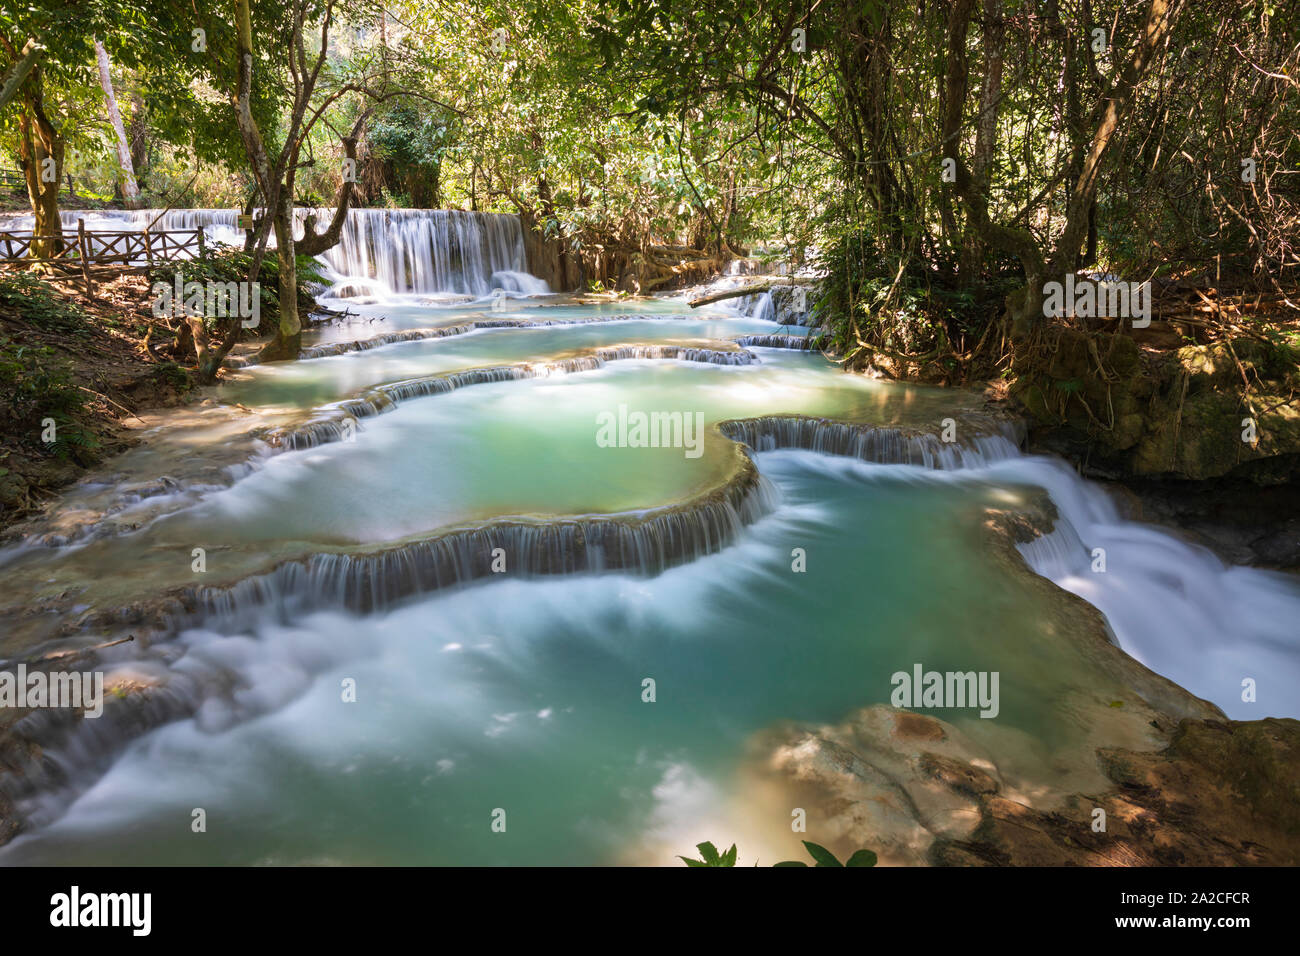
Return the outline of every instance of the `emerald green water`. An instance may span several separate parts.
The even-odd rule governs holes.
[[[705,837],[792,855],[800,848],[785,819],[771,819],[766,847],[728,823],[729,807],[744,796],[728,790],[748,735],[779,719],[834,720],[852,708],[889,700],[889,675],[918,661],[938,669],[992,668],[1003,671],[1001,723],[1033,736],[1045,754],[1076,732],[1053,713],[1061,697],[1086,685],[1089,695],[1108,690],[1058,646],[1036,645],[1034,607],[1026,592],[982,562],[978,518],[989,488],[915,484],[904,474],[873,476],[865,466],[831,465],[808,453],[770,453],[762,465],[785,494],[786,506],[729,551],[649,579],[621,576],[493,583],[425,600],[383,615],[315,614],[284,627],[270,622],[244,635],[186,634],[191,657],[236,666],[251,682],[244,694],[275,709],[224,730],[221,712],[166,727],[137,744],[64,818],[30,842],[13,844],[5,862],[280,862],[499,864],[664,863]],[[188,832],[193,807],[208,811],[208,835]],[[807,549],[809,572],[791,572],[790,548]],[[356,679],[357,703],[339,701],[344,677]],[[656,680],[657,701],[641,702],[642,679]],[[491,832],[491,814],[506,810],[506,833]]]

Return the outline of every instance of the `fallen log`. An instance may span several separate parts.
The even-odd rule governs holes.
[[[765,292],[770,290],[775,285],[786,284],[770,280],[762,282],[755,283],[729,290],[709,294],[689,300],[688,304],[692,308],[735,297]]]
[[[734,289],[709,294],[692,299],[688,303],[692,308],[730,298],[770,291],[773,287],[810,284],[817,280],[809,278],[790,276],[773,276],[764,280]]]

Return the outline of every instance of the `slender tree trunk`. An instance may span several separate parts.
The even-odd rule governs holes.
[[[1080,173],[1073,185],[1066,211],[1066,224],[1052,257],[1050,272],[1055,276],[1074,269],[1078,259],[1080,246],[1088,232],[1090,216],[1105,156],[1119,126],[1131,110],[1137,85],[1149,69],[1185,6],[1185,0],[1150,0],[1143,31],[1126,64],[1100,104],[1091,143],[1085,155]]]
[[[298,309],[295,241],[293,233],[293,204],[286,189],[282,194],[274,215],[273,226],[277,245],[276,250],[278,269],[279,322],[274,338],[258,352],[262,361],[288,360],[296,358],[301,348],[302,327]]]
[[[988,213],[987,196],[979,190],[959,148],[959,135],[968,79],[966,41],[975,0],[955,0],[950,9],[947,40],[943,129],[946,154],[954,160],[956,169],[954,186],[967,211],[970,223],[983,242],[992,247],[1017,256],[1025,272],[1025,287],[1007,298],[1007,317],[1014,335],[1021,336],[1028,333],[1036,315],[1040,316],[1046,266],[1042,251],[1032,233],[993,222]]]
[[[131,103],[131,116],[129,124],[130,147],[132,164],[137,176],[137,184],[145,177],[148,154],[148,143],[145,116],[145,108],[140,92],[132,92]]]
[[[977,125],[975,149],[972,158],[972,171],[973,186],[984,198],[986,205],[989,199],[990,179],[989,172],[997,142],[998,108],[1002,87],[1004,30],[1001,0],[984,0],[983,38],[984,66],[979,103],[980,113]],[[985,243],[976,230],[967,228],[960,269],[966,281],[973,281],[981,267],[985,252]]]
[[[109,55],[102,44],[97,38],[94,42],[100,81],[105,97],[106,112],[116,135],[116,147],[120,171],[119,178],[120,186],[127,208],[136,208],[140,206],[139,191],[129,144],[118,106],[111,78]]]
[[[295,359],[300,351],[302,329],[297,300],[296,255],[317,256],[339,242],[354,190],[354,182],[348,177],[341,183],[332,220],[324,233],[315,232],[315,215],[306,215],[302,239],[294,239],[294,181],[302,146],[319,112],[304,124],[318,76],[325,61],[333,4],[326,3],[321,29],[319,59],[308,69],[302,30],[310,5],[306,0],[295,0],[294,32],[289,60],[294,82],[294,95],[283,145],[273,160],[251,111],[254,60],[250,0],[235,0],[238,63],[237,83],[233,99],[239,131],[276,237],[279,269],[279,321],[274,337],[258,353],[262,361]],[[355,165],[358,141],[372,110],[363,111],[349,136],[343,138],[345,159]],[[232,324],[217,353],[223,357],[233,345],[240,329]],[[256,282],[265,245],[255,253],[248,281]]]

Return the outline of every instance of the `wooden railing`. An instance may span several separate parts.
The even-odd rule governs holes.
[[[67,235],[41,235],[25,231],[0,231],[0,266],[23,266],[43,264],[71,272],[80,272],[89,287],[94,274],[147,268],[160,261],[171,261],[202,256],[205,250],[204,230],[200,228],[184,230],[87,231],[83,220],[79,220],[75,238]],[[33,243],[43,255],[33,256]]]
[[[25,192],[27,188],[25,173],[20,169],[5,167],[0,167],[0,189]],[[60,192],[75,196],[72,186],[71,174],[65,169],[65,182],[60,183]]]

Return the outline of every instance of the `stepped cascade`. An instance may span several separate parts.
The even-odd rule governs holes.
[[[975,745],[1003,755],[1044,793],[1091,780],[1057,781],[1052,754],[1082,752],[1101,726],[1148,732],[1147,703],[1173,713],[1248,716],[1238,676],[1258,664],[1273,715],[1300,715],[1300,666],[1287,644],[1300,590],[1286,575],[1231,566],[1161,530],[1123,519],[1106,494],[1058,460],[1024,453],[1024,429],[974,394],[847,376],[819,351],[817,329],[779,322],[768,292],[694,311],[674,296],[606,303],[533,296],[517,218],[453,212],[358,210],[324,263],[345,316],[308,332],[297,362],[236,361],[202,403],[164,415],[145,446],[127,452],[0,551],[7,588],[0,619],[33,660],[95,666],[110,689],[101,719],[35,709],[11,727],[28,745],[0,787],[22,830],[0,850],[0,863],[113,862],[266,862],[265,846],[279,847],[273,862],[649,862],[760,816],[747,778],[752,740],[783,721],[835,721],[852,708],[890,702],[890,675],[922,661],[1001,674],[999,719],[961,724]],[[600,443],[596,423],[620,410],[702,423],[695,454],[672,441]],[[603,818],[606,827],[530,827],[512,844],[486,844],[458,822],[478,812],[485,790],[524,820]],[[204,228],[212,242],[239,239],[232,210],[172,210],[162,228]],[[198,848],[168,826],[203,805],[238,834]],[[1080,597],[1099,612],[1108,658],[1056,625]],[[789,857],[788,821],[743,828],[746,846]],[[92,225],[143,228],[156,213],[107,213]],[[339,707],[339,686],[355,680],[361,704]],[[639,697],[645,678],[658,682],[657,711]]]

